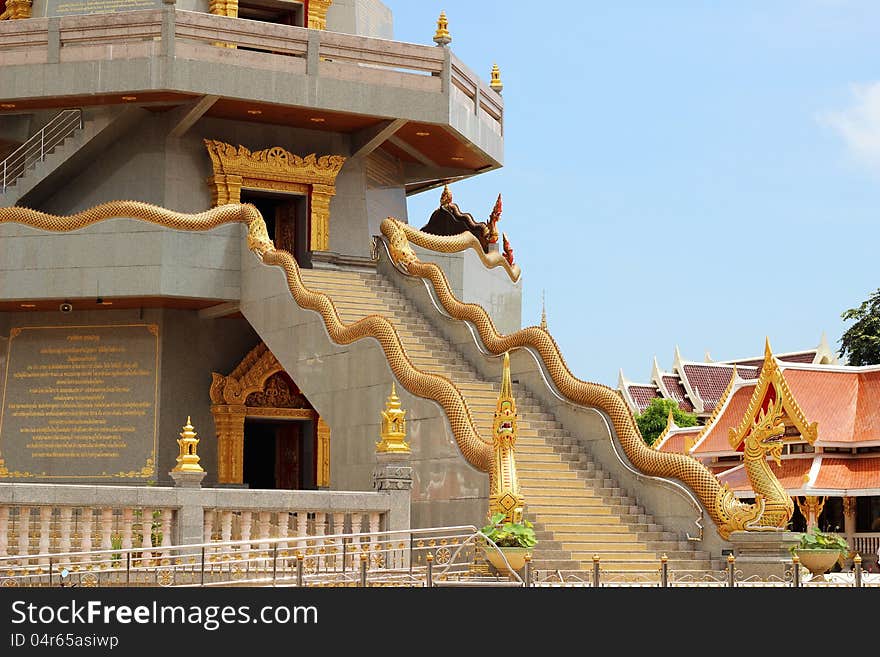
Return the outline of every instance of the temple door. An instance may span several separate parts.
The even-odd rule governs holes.
[[[276,447],[275,470],[276,489],[287,489],[291,490],[301,488],[302,482],[300,456],[300,422],[287,422],[278,426],[276,430]]]

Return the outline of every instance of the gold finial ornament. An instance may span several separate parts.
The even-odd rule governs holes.
[[[400,400],[396,393],[396,388],[393,381],[391,393],[386,403],[386,408],[382,413],[381,440],[375,444],[377,452],[390,453],[400,453],[407,454],[411,452],[410,446],[405,440],[406,434],[405,417],[406,411],[402,409]]]
[[[445,11],[441,11],[437,23],[437,29],[433,38],[434,42],[439,46],[447,46],[452,40],[451,34],[448,30],[448,23]]]
[[[177,442],[179,446],[179,455],[176,460],[177,463],[171,472],[204,472],[203,468],[199,465],[200,458],[197,453],[197,448],[199,441],[191,423],[191,418],[188,416],[186,424],[183,429]]]
[[[493,470],[490,481],[489,517],[499,512],[504,513],[507,521],[522,522],[524,500],[519,487],[514,455],[517,432],[517,416],[515,400],[512,395],[509,355],[506,351],[504,355],[501,388],[493,420],[493,447],[495,455]]]
[[[451,190],[448,184],[446,184],[441,195],[440,206],[443,207],[449,205],[453,202],[453,198]]]
[[[500,69],[496,62],[493,66],[491,71],[490,88],[500,94],[503,90],[504,86],[501,79]]]
[[[544,330],[544,331],[548,331],[548,326],[547,321],[545,299],[545,294],[542,289],[542,311],[540,324],[540,328]]]
[[[497,225],[501,218],[503,210],[502,196],[499,192],[499,194],[491,212],[487,223],[489,232],[487,240],[490,244],[497,243],[499,236]]]

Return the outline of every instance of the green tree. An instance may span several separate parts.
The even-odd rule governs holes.
[[[867,365],[880,363],[880,287],[856,308],[849,309],[841,314],[843,320],[855,320],[854,324],[845,331],[840,340],[841,346],[838,353],[841,358],[846,358],[849,365]]]
[[[644,440],[649,446],[653,444],[666,427],[670,410],[672,413],[675,424],[680,427],[688,427],[697,425],[698,421],[695,414],[681,410],[675,400],[662,398],[653,398],[643,413],[636,415],[636,422]]]

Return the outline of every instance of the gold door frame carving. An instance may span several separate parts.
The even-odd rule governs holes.
[[[205,139],[205,144],[212,161],[213,175],[207,179],[211,192],[213,206],[241,202],[241,188],[278,191],[305,195],[308,199],[310,218],[310,251],[327,251],[329,247],[330,200],[335,194],[335,180],[346,160],[345,156],[333,155],[318,156],[313,153],[302,158],[278,146],[253,152],[243,146],[235,146],[221,141]]]
[[[222,484],[243,484],[244,429],[246,418],[277,418],[315,421],[317,440],[316,460],[317,466],[316,484],[320,487],[329,487],[329,448],[330,430],[298,389],[287,396],[277,394],[271,389],[279,372],[289,377],[274,355],[264,343],[260,342],[242,360],[232,373],[226,376],[213,372],[210,392],[211,406],[218,442],[218,482]]]

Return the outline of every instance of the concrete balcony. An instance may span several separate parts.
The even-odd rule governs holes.
[[[270,122],[351,134],[354,149],[380,140],[381,145],[423,176],[427,168],[442,178],[465,176],[501,166],[503,159],[503,102],[500,95],[467,68],[449,49],[178,10],[172,4],[157,10],[6,21],[0,24],[0,99],[6,113],[60,107],[133,102],[144,107],[204,102],[206,116]]]

